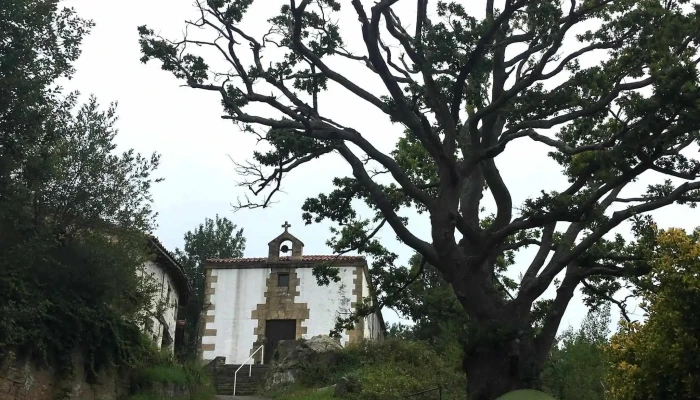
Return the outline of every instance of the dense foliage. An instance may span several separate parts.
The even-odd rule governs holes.
[[[464,335],[468,328],[468,320],[462,310],[456,297],[448,284],[440,275],[436,268],[429,264],[421,264],[421,258],[418,254],[410,259],[408,271],[416,276],[415,280],[386,304],[402,316],[412,321],[411,326],[395,325],[390,328],[390,336],[411,340],[424,341],[439,353],[453,357],[461,357]]]
[[[346,160],[352,175],[334,178],[334,190],[309,199],[302,208],[307,223],[329,221],[336,224],[330,243],[338,253],[356,250],[374,257],[373,274],[387,299],[413,277],[395,263],[396,255],[382,246],[378,233],[386,226],[439,272],[450,285],[472,324],[464,363],[470,399],[492,399],[511,389],[536,386],[562,318],[577,288],[583,285],[592,306],[651,269],[640,242],[650,221],[643,215],[675,203],[695,205],[700,198],[700,163],[687,152],[700,138],[700,78],[698,72],[699,6],[686,0],[591,0],[562,2],[558,0],[484,0],[480,14],[458,2],[384,0],[369,4],[356,0],[350,1],[351,22],[340,16],[347,4],[332,0],[289,0],[258,37],[247,32],[244,17],[251,6],[267,7],[268,1],[201,0],[185,31],[198,33],[171,42],[146,26],[138,27],[144,62],[154,59],[190,87],[220,96],[225,117],[270,146],[251,155],[254,161],[240,164],[239,171],[248,176],[243,185],[261,198],[240,207],[264,207],[270,205],[285,176],[300,166],[332,153]],[[568,183],[561,188],[537,187],[523,204],[514,204],[512,193],[499,168],[508,162],[509,150],[528,151],[533,144],[547,148]],[[357,97],[404,132],[393,152],[382,152],[374,134],[330,119],[320,104],[324,89]],[[500,280],[499,269],[510,264],[513,254],[532,245],[538,249],[515,285]],[[429,214],[430,238],[412,231],[405,217],[406,208]],[[335,66],[355,62],[367,67],[376,79],[371,83],[348,78]],[[609,234],[627,221],[633,223],[633,240]],[[557,286],[556,297],[545,303],[535,303],[551,286]],[[362,48],[349,50],[341,34],[356,37]],[[642,177],[651,179],[646,189],[629,185]],[[333,278],[333,267],[315,271]],[[199,49],[212,49],[205,60]],[[496,206],[485,210],[491,197]],[[358,19],[359,30],[348,24]]]
[[[606,388],[604,384],[604,377],[609,367],[604,352],[604,347],[609,343],[610,305],[605,305],[601,309],[590,312],[576,331],[570,327],[559,336],[556,344],[553,348],[542,374],[543,389],[559,400],[604,400],[606,396]]]
[[[443,399],[460,399],[464,397],[464,375],[462,374],[459,360],[455,363],[439,354],[423,341],[416,341],[396,339],[390,339],[380,343],[367,342],[347,345],[339,354],[337,358],[325,358],[316,362],[304,364],[297,384],[280,393],[273,393],[273,397],[282,399],[293,398],[314,398],[309,393],[318,388],[337,383],[342,378],[347,378],[354,386],[345,397],[354,400],[383,400],[400,399],[409,394],[441,386],[443,387]],[[438,392],[433,392],[428,396],[416,398],[436,398]],[[326,393],[318,399],[332,398],[331,393]],[[298,395],[294,392],[303,393]]]
[[[656,250],[652,274],[639,280],[636,289],[642,300],[641,306],[647,316],[644,323],[623,321],[619,330],[612,338],[607,350],[611,365],[606,381],[610,391],[607,398],[615,400],[657,399],[696,399],[700,397],[700,383],[697,378],[700,374],[700,317],[697,311],[700,301],[700,230],[689,234],[678,228],[659,232],[657,239],[653,244]]]
[[[167,399],[186,400],[212,400],[217,396],[211,380],[211,374],[205,370],[201,363],[189,362],[182,364],[175,364],[171,358],[156,355],[132,371],[131,376],[130,389],[131,395],[124,400],[163,400]],[[176,387],[178,395],[174,396],[168,391],[174,392]]]
[[[72,9],[58,9],[58,1],[46,0],[12,0],[3,2],[0,6],[0,38],[0,87],[0,196],[8,196],[12,173],[23,166],[39,170],[41,166],[41,154],[31,151],[32,147],[51,139],[52,132],[46,128],[50,125],[54,110],[61,107],[61,98],[56,95],[59,89],[55,85],[56,79],[70,76],[73,72],[72,63],[80,54],[80,43],[93,24],[78,18]]]
[[[200,331],[200,316],[204,307],[204,300],[205,278],[203,264],[209,258],[233,258],[242,257],[246,241],[243,235],[243,229],[237,230],[237,226],[225,217],[220,217],[216,215],[215,219],[206,218],[204,223],[199,225],[194,231],[188,231],[184,237],[185,244],[183,249],[176,249],[175,256],[185,270],[192,288],[192,294],[185,310],[186,325],[185,330],[185,345],[183,349],[184,358],[192,359],[196,357]]]
[[[56,0],[16,0],[0,4],[1,34],[0,51],[0,278],[0,358],[19,353],[50,361],[64,372],[70,371],[72,351],[85,351],[89,376],[101,365],[112,363],[131,364],[147,351],[138,327],[151,298],[151,286],[141,278],[140,267],[149,256],[145,234],[153,227],[150,188],[154,180],[151,176],[159,161],[156,155],[147,159],[131,151],[115,154],[115,107],[103,110],[94,98],[79,106],[76,93],[65,94],[54,86],[57,78],[72,75],[71,63],[79,56],[79,45],[92,23],[79,19],[71,9],[60,9]]]
[[[570,327],[559,336],[545,364],[541,378],[543,390],[561,400],[605,399],[605,388],[603,381],[608,369],[608,363],[604,353],[604,348],[609,342],[610,304],[606,303],[587,314],[578,330]],[[458,364],[466,346],[464,333],[470,329],[469,322],[464,316],[454,293],[432,266],[426,263],[424,273],[410,285],[392,302],[396,311],[413,322],[409,325],[393,325],[389,330],[389,337],[405,340],[418,340],[429,345],[442,358]],[[413,257],[411,265],[415,268],[420,268],[419,257]]]

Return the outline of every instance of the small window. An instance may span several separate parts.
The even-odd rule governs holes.
[[[288,287],[289,285],[289,273],[278,273],[278,287]]]

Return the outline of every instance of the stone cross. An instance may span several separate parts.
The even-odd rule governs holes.
[[[281,226],[285,229],[285,233],[287,231],[290,226],[291,228],[291,226],[286,220],[285,223]]]

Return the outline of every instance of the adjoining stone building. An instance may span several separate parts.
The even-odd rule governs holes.
[[[268,244],[269,250],[267,258],[209,259],[204,265],[206,280],[200,358],[206,362],[218,357],[225,357],[227,365],[243,363],[255,350],[264,344],[264,360],[260,359],[259,351],[255,356],[256,363],[268,363],[279,341],[313,337],[317,335],[327,335],[335,326],[337,317],[348,316],[357,304],[374,298],[366,260],[359,256],[303,255],[303,243],[288,232],[289,225],[285,222],[284,232]],[[384,338],[386,328],[380,310],[356,323],[355,329],[341,333],[341,345],[362,340],[379,340]],[[340,282],[331,282],[326,286],[319,286],[312,272],[314,266],[328,262],[339,271]],[[292,256],[280,255],[290,251]]]
[[[175,350],[176,342],[180,342],[183,331],[184,321],[177,321],[178,310],[180,305],[185,305],[190,296],[191,288],[184,269],[164,246],[154,237],[149,237],[149,247],[154,256],[153,260],[147,262],[144,266],[144,271],[153,281],[156,288],[149,312],[151,316],[142,328],[158,347],[171,353]]]

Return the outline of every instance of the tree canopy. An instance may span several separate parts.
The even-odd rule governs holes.
[[[3,38],[0,47],[0,143],[0,196],[10,196],[8,186],[13,173],[19,169],[28,170],[39,169],[40,157],[30,147],[49,139],[50,132],[46,129],[54,109],[60,106],[60,98],[53,95],[61,89],[54,84],[58,78],[69,77],[73,72],[72,64],[79,56],[82,39],[92,26],[91,22],[79,18],[71,8],[59,9],[56,1],[44,0],[18,0],[3,3],[0,11],[3,23],[0,27],[0,34]]]
[[[610,362],[610,368],[606,378],[609,389],[609,399],[626,400],[649,398],[693,399],[700,396],[700,384],[696,378],[700,372],[700,337],[698,333],[700,326],[700,319],[696,310],[700,302],[700,230],[689,234],[680,229],[670,229],[659,232],[657,239],[653,244],[656,251],[653,261],[653,269],[651,274],[640,279],[635,287],[642,301],[641,306],[645,313],[646,322],[624,321],[606,349]]]
[[[147,26],[138,27],[144,63],[154,59],[190,87],[220,96],[225,117],[270,146],[269,150],[256,152],[238,170],[250,178],[243,184],[261,199],[241,203],[241,207],[265,207],[279,191],[285,175],[332,152],[346,160],[352,175],[333,179],[334,190],[309,199],[302,208],[307,223],[330,221],[338,225],[330,242],[339,253],[355,250],[373,256],[375,276],[388,277],[399,274],[395,254],[382,246],[377,234],[385,225],[444,276],[469,318],[479,327],[469,342],[464,365],[471,399],[492,399],[509,390],[534,386],[554,340],[562,317],[577,288],[583,284],[593,297],[607,298],[630,278],[650,272],[637,240],[610,233],[622,224],[631,221],[636,236],[650,223],[645,214],[675,203],[694,205],[700,198],[700,163],[687,152],[698,143],[700,92],[698,72],[698,5],[685,0],[524,0],[484,1],[478,14],[458,2],[418,0],[410,12],[399,15],[398,0],[381,0],[370,6],[358,0],[348,3],[361,27],[354,29],[336,16],[346,4],[333,0],[289,0],[270,20],[267,34],[254,38],[242,22],[254,1],[197,0],[194,20],[186,21],[186,36],[174,40],[160,36]],[[530,141],[547,147],[569,184],[555,191],[543,190],[517,205],[497,165],[507,161],[506,147],[517,148]],[[361,131],[325,116],[317,94],[332,87],[360,98],[404,131],[393,152],[382,152],[374,139],[377,132]],[[518,282],[505,298],[497,270],[517,252],[531,245],[537,249]],[[369,69],[383,84],[379,87],[350,79],[333,68],[336,62],[356,63]],[[429,214],[430,238],[411,231],[401,212],[408,207]],[[343,35],[361,38],[363,49],[350,53]],[[556,296],[548,302],[533,306],[551,285],[557,287]],[[631,184],[643,177],[654,181],[646,189]],[[484,210],[487,196],[495,200],[495,210]],[[357,211],[362,201],[373,212],[367,215]],[[206,60],[198,49],[204,47],[214,50]],[[585,62],[593,54],[602,58],[598,63]],[[535,330],[533,318],[542,317]]]
[[[56,84],[56,79],[71,76],[73,63],[80,53],[80,42],[93,24],[78,17],[71,8],[59,8],[56,0],[15,0],[0,5],[0,187],[0,360],[13,352],[48,360],[62,372],[68,372],[73,365],[71,357],[76,348],[84,349],[88,379],[93,377],[97,367],[111,363],[130,364],[144,347],[139,326],[150,303],[152,287],[142,279],[140,268],[149,257],[146,235],[154,226],[154,214],[151,208],[150,186],[159,180],[151,176],[159,163],[159,156],[144,157],[130,150],[121,154],[115,153],[116,117],[114,105],[103,110],[94,97],[84,104],[78,103],[78,93],[64,93]]]
[[[604,348],[608,343],[608,338],[610,331],[610,304],[596,310],[592,310],[583,320],[580,327],[576,330],[570,327],[560,335],[544,368],[542,377],[544,389],[558,399],[563,400],[604,400],[606,396],[605,376],[608,369],[608,364]]]
[[[185,313],[186,324],[185,331],[186,336],[185,353],[186,358],[194,358],[197,354],[197,347],[199,340],[200,316],[204,307],[204,299],[205,277],[202,266],[204,261],[210,258],[235,258],[242,257],[246,242],[242,229],[237,230],[237,226],[225,217],[220,217],[216,214],[215,219],[208,218],[193,231],[188,231],[184,236],[185,244],[183,249],[175,249],[175,256],[184,268],[193,290],[192,296],[186,306]]]

